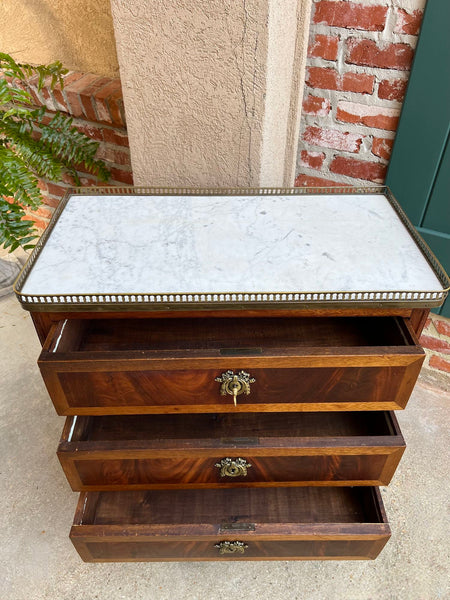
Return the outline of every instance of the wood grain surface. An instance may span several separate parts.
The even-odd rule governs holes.
[[[200,488],[292,485],[388,485],[406,446],[393,413],[375,412],[344,413],[296,413],[289,415],[282,413],[235,415],[226,414],[113,416],[95,417],[68,417],[58,449],[58,456],[71,486],[74,491],[196,487]],[[225,458],[244,458],[249,466],[244,473],[233,477],[222,474],[218,465]]]
[[[190,559],[211,560],[297,558],[375,558],[390,536],[378,488],[287,488],[279,487],[270,489],[194,490],[128,492],[98,492],[81,494],[70,537],[83,559],[89,561]],[[215,545],[223,541],[241,541],[247,545],[244,554],[230,554],[220,555]]]
[[[146,321],[132,320],[83,320],[62,321],[52,327],[38,362],[45,382],[58,414],[111,414],[242,411],[361,410],[404,408],[414,385],[425,355],[407,322],[396,317],[367,318],[259,319],[257,327],[254,320],[239,319]],[[238,396],[237,409],[230,395],[222,396],[216,378],[229,369],[235,372],[245,370],[256,379],[250,394]]]

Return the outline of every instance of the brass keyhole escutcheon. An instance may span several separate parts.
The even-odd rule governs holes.
[[[248,548],[248,545],[243,542],[239,541],[224,541],[217,544],[215,544],[215,548],[219,548],[219,554],[223,555],[224,554],[233,554],[237,553],[244,554],[246,549]]]
[[[249,462],[248,464],[245,458],[241,458],[232,459],[228,457],[223,459],[218,463],[215,464],[216,467],[220,469],[220,477],[228,477],[247,476],[247,469],[252,466]]]
[[[234,404],[236,407],[237,403],[237,396],[241,394],[250,395],[250,384],[256,382],[255,378],[251,377],[250,374],[242,370],[235,374],[232,370],[228,370],[219,377],[215,377],[215,381],[221,383],[220,394],[224,395],[228,394],[233,396]]]

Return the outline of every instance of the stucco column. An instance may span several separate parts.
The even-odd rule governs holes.
[[[127,121],[135,185],[188,186],[289,186],[293,184],[311,0],[151,0],[111,0],[111,4]]]

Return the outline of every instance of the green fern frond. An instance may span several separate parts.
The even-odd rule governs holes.
[[[35,231],[33,222],[29,220],[24,220],[25,213],[24,209],[16,204],[10,203],[0,194],[0,245],[2,245],[11,252],[21,246],[26,250],[30,249],[35,245],[31,242],[38,237]]]
[[[53,152],[61,161],[72,164],[82,164],[103,181],[108,181],[110,174],[102,161],[94,159],[99,146],[99,143],[89,138],[84,134],[79,131],[72,125],[73,119],[61,113],[57,113],[53,118],[48,125],[42,125],[41,128],[42,133],[41,142]]]
[[[51,77],[50,86],[53,89],[58,82],[62,87],[64,85],[63,76],[69,72],[65,69],[59,60],[47,65],[33,65],[26,63],[17,63],[10,55],[0,52],[0,68],[6,76],[12,77],[24,81],[35,75],[39,75],[38,84],[38,90],[42,89],[46,79]]]
[[[32,100],[31,96],[29,92],[20,88],[8,85],[7,81],[4,79],[0,79],[0,105],[6,105],[11,103],[15,104],[32,105]]]
[[[59,179],[66,168],[66,164],[51,152],[42,147],[40,140],[36,140],[32,136],[31,128],[24,128],[24,124],[16,121],[0,119],[0,134],[3,134],[7,140],[9,148],[37,175],[51,180],[55,180]]]
[[[26,219],[25,206],[36,210],[43,201],[38,185],[38,176],[58,182],[64,172],[71,174],[78,186],[80,182],[76,169],[80,165],[106,182],[111,175],[103,162],[95,158],[100,143],[92,140],[73,126],[73,120],[58,111],[48,124],[43,122],[43,118],[46,113],[46,107],[34,108],[32,96],[21,82],[27,83],[29,78],[37,75],[39,91],[45,84],[53,88],[58,83],[63,87],[63,76],[68,72],[59,61],[46,65],[32,65],[15,61],[10,55],[0,52],[0,244],[11,251],[21,245],[26,249],[33,247],[31,243],[37,236],[33,227],[33,221]]]
[[[13,197],[17,203],[30,207],[34,209],[38,208],[42,201],[36,176],[30,171],[25,162],[8,147],[0,146],[0,163],[2,167],[0,170],[0,185],[3,190],[5,195]]]

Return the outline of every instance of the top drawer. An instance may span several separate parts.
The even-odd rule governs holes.
[[[61,321],[51,329],[39,359],[40,368],[58,415],[158,413],[348,410],[387,410],[405,408],[425,356],[406,320],[396,317],[341,317],[335,318],[102,319],[76,319]],[[227,371],[232,371],[231,380],[227,381]]]

